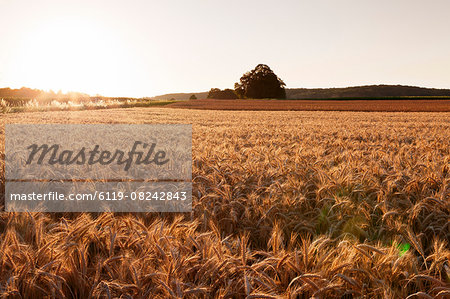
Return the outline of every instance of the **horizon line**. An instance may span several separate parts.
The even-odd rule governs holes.
[[[5,86],[7,87],[0,87],[0,90],[3,89],[19,90],[24,88],[50,93],[52,92],[56,94],[60,92],[64,95],[72,93],[78,93],[87,95],[90,97],[97,97],[124,98],[150,98],[174,94],[192,94],[209,92],[209,90],[189,92],[167,92],[154,95],[150,96],[118,96],[104,95],[97,93],[88,93],[80,91],[64,91],[64,92],[60,89],[56,91],[52,89],[43,89],[25,86],[17,87]],[[450,90],[450,87],[430,87],[414,85],[400,84],[394,84],[378,83],[380,84],[375,84],[355,85],[349,86],[327,87],[285,87],[285,89],[340,89],[361,87],[378,86],[394,86],[411,87],[427,89],[442,90]],[[212,89],[217,87],[211,87]],[[234,89],[235,88],[229,88]]]

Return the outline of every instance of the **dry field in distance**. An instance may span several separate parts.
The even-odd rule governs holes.
[[[173,108],[198,109],[219,110],[240,110],[285,111],[360,111],[397,112],[450,112],[450,100],[443,99],[437,100],[411,99],[393,100],[257,100],[253,99],[247,100],[216,100],[209,99],[205,100],[196,100],[182,101],[167,105],[166,107]]]
[[[4,123],[193,123],[193,212],[177,215],[108,213],[0,213],[0,295],[5,297],[116,298],[211,298],[450,298],[450,113],[413,113],[273,111],[215,111],[160,108],[131,108],[127,109],[19,113],[3,115],[0,120],[0,156],[4,158]],[[3,191],[4,178],[2,170],[1,186]],[[234,101],[219,101],[227,105]]]

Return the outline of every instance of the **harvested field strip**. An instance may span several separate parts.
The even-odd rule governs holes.
[[[251,99],[249,100],[196,100],[182,101],[167,105],[168,108],[202,109],[213,110],[230,110],[283,111],[356,111],[399,112],[450,112],[450,100],[446,99],[436,100],[340,100],[257,100]]]

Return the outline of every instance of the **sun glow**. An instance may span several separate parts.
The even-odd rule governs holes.
[[[69,19],[56,19],[38,27],[22,40],[23,44],[18,49],[16,63],[16,72],[24,86],[46,89],[69,91],[78,91],[93,94],[100,93],[104,95],[121,95],[121,88],[132,82],[126,79],[124,75],[132,73],[132,55],[120,38],[98,24],[79,19]]]

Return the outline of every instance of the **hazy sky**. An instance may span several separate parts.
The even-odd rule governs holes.
[[[417,0],[312,0],[308,1],[184,0],[173,1],[101,0],[79,1],[45,0],[26,1],[16,0],[0,0],[0,87],[27,87],[68,91],[78,91],[109,96],[149,96],[172,92],[206,91],[212,87],[232,88],[242,74],[260,63],[268,64],[289,87],[339,87],[374,84],[403,84],[429,87],[450,88],[450,0],[421,1]]]

